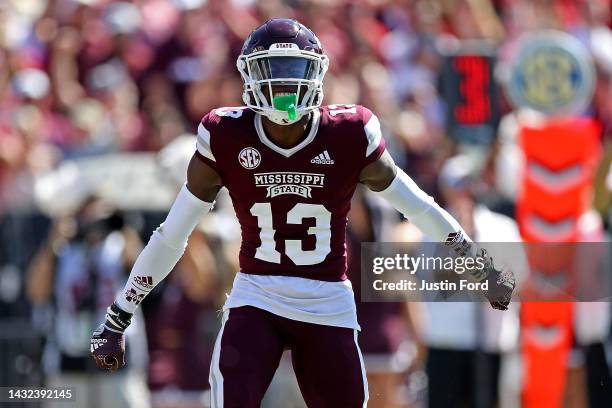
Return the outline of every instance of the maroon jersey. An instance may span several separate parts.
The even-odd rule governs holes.
[[[330,105],[315,111],[306,138],[293,148],[285,149],[276,145],[265,135],[261,116],[246,108],[224,108],[213,110],[203,118],[198,129],[197,157],[218,172],[224,185],[229,191],[242,233],[242,241],[239,258],[241,271],[249,274],[294,276],[327,281],[338,281],[346,279],[346,250],[345,233],[350,202],[362,169],[379,158],[384,151],[384,141],[381,136],[378,119],[367,109],[358,105]]]

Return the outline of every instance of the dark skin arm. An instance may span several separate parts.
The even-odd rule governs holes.
[[[376,161],[363,168],[360,174],[360,182],[365,185],[371,190],[376,192],[384,190],[391,184],[397,173],[396,165],[389,153],[386,150],[381,157]]]
[[[201,160],[194,154],[190,161],[187,172],[187,186],[190,192],[200,199],[207,202],[213,202],[218,192],[222,186],[221,178],[217,172]]]

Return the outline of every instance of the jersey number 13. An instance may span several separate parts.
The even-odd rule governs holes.
[[[315,204],[297,203],[287,214],[286,224],[302,224],[304,218],[315,218],[315,226],[308,228],[308,234],[316,236],[316,244],[314,250],[302,250],[302,240],[285,240],[285,254],[295,265],[312,265],[322,262],[331,251],[330,246],[331,233],[330,226],[331,214],[323,205]],[[250,210],[251,214],[257,218],[261,244],[256,250],[255,257],[265,261],[278,264],[281,260],[281,253],[276,250],[276,243],[274,239],[275,232],[273,225],[271,203],[255,203]]]

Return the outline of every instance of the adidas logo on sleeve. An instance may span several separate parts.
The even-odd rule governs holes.
[[[151,276],[138,276],[134,277],[134,282],[138,285],[139,285],[143,288],[148,289],[152,289],[154,285],[153,284],[153,280]]]
[[[329,165],[334,164],[334,160],[332,159],[331,158],[327,150],[326,150],[319,154],[311,160],[311,163],[316,164],[320,164]]]

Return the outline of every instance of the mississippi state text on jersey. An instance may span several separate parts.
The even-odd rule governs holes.
[[[244,107],[215,109],[206,115],[198,127],[197,157],[218,172],[224,185],[229,191],[242,233],[242,242],[239,256],[241,272],[253,274],[294,276],[325,281],[338,281],[346,279],[346,256],[345,233],[350,202],[362,169],[379,158],[384,151],[384,140],[381,136],[379,120],[367,109],[358,105],[329,105],[313,111],[310,127],[304,140],[294,147],[287,149],[275,145],[265,134],[261,116]]]

